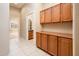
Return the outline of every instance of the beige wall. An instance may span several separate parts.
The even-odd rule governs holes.
[[[30,8],[26,9],[27,6],[25,5],[21,10],[21,15],[20,28],[20,34],[22,38],[26,39],[26,29],[27,31],[26,26],[26,18],[27,10]]]
[[[26,21],[28,17],[33,17],[32,22],[33,22],[32,25],[33,23],[33,27],[34,29],[37,25],[39,27],[38,23],[36,26],[36,22],[39,23],[37,21],[39,20],[36,20],[36,14],[35,16],[36,12],[35,8],[37,8],[35,6],[37,5],[32,4],[28,4],[24,6],[21,11],[21,36],[25,38],[26,38],[26,30],[28,30],[28,28],[26,28]],[[34,22],[35,22],[35,23],[34,24]],[[38,29],[39,29],[39,28],[38,27]]]
[[[10,5],[10,18],[13,18],[18,17],[19,18],[20,16],[20,10],[14,7],[11,7]],[[12,19],[10,20],[14,20],[16,19]],[[19,19],[18,19],[18,20],[19,20]]]
[[[8,55],[9,51],[9,4],[7,3],[0,3],[0,55]]]
[[[25,5],[21,10],[21,36],[26,39],[28,39],[28,29],[29,31],[28,26],[28,20],[31,19],[32,21],[32,28],[34,31],[33,35],[34,33],[34,42],[36,43],[35,39],[36,41],[36,31],[41,31],[40,18],[39,14],[40,14],[39,10],[40,12],[40,4],[27,4],[29,5]]]
[[[62,23],[64,24],[59,23],[51,24],[43,25],[42,30],[43,31],[56,32],[66,33],[70,33],[71,35],[72,31],[72,23],[70,22],[68,23]]]
[[[74,12],[73,15],[74,15],[73,19],[74,17],[73,22],[73,35],[74,41],[73,39],[74,46],[73,44],[74,48],[73,47],[74,51],[74,55],[76,56],[79,56],[79,3],[75,3],[77,4],[74,4]]]

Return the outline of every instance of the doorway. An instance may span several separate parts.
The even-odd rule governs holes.
[[[19,38],[19,21],[18,20],[20,19],[16,18],[11,18],[10,23],[10,39]]]
[[[26,16],[26,36],[27,42],[28,40],[31,44],[35,44],[35,23],[33,22],[36,22],[32,19],[34,19],[34,15],[35,14],[31,13],[30,14]]]

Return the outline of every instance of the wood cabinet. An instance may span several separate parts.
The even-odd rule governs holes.
[[[61,21],[72,21],[72,14],[73,16],[72,11],[73,13],[72,8],[72,4],[70,3],[62,3],[61,6]]]
[[[44,11],[45,13],[45,23],[51,23],[52,19],[51,21],[51,8],[49,8]]]
[[[41,33],[37,32],[36,35],[36,43],[37,47],[41,48]]]
[[[48,33],[43,33],[37,32],[36,37],[36,41],[37,47],[41,48],[41,49],[50,54],[56,56],[72,56],[73,54],[73,46],[72,48],[73,45],[71,35],[67,34],[62,34],[58,33],[60,34],[56,33],[52,33],[54,34]]]
[[[44,23],[44,18],[45,14],[44,13],[46,12],[42,11],[40,13],[40,23]]]
[[[30,32],[29,30],[29,35],[28,36],[29,40],[32,39],[33,39],[33,30],[31,30]]]
[[[60,3],[62,4],[58,4],[54,6],[44,10],[40,12],[40,22],[43,23],[48,23],[61,22],[59,23],[63,22],[72,21],[73,17],[72,18],[73,14],[73,7],[71,3]]]
[[[60,22],[60,4],[57,5],[53,7],[52,8],[52,22]]]
[[[43,33],[41,34],[42,36],[41,37],[41,41],[42,49],[46,51],[47,51],[47,35]]]
[[[57,54],[57,36],[49,35],[48,38],[47,43],[48,41],[48,53],[49,53],[56,56]]]
[[[60,37],[58,39],[58,55],[61,56],[72,56],[72,39]]]

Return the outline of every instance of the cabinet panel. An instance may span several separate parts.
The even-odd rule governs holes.
[[[41,39],[42,45],[42,49],[46,51],[47,51],[47,35],[42,33]]]
[[[65,38],[59,37],[58,40],[58,55],[61,56],[72,56],[72,39]]]
[[[72,19],[72,11],[73,13],[72,8],[72,4],[70,3],[62,3],[61,6],[61,20],[64,21],[71,21]]]
[[[48,41],[47,39],[48,45],[48,53],[52,54],[53,55],[57,55],[57,37],[52,35],[51,35],[49,36],[48,37]]]
[[[41,48],[41,35],[38,31],[36,34],[36,43],[37,47]]]
[[[44,11],[41,11],[40,14],[40,23],[44,23],[44,19],[45,15],[44,17]]]
[[[57,5],[53,7],[52,8],[52,22],[60,22],[60,4]]]
[[[49,8],[45,10],[45,23],[51,23],[52,19],[51,21],[51,8]]]

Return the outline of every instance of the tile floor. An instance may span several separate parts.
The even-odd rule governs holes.
[[[50,56],[50,55],[41,50],[37,48],[33,41],[34,40],[26,40],[21,38],[19,39],[18,35],[12,34],[10,41],[10,50],[8,56]]]

